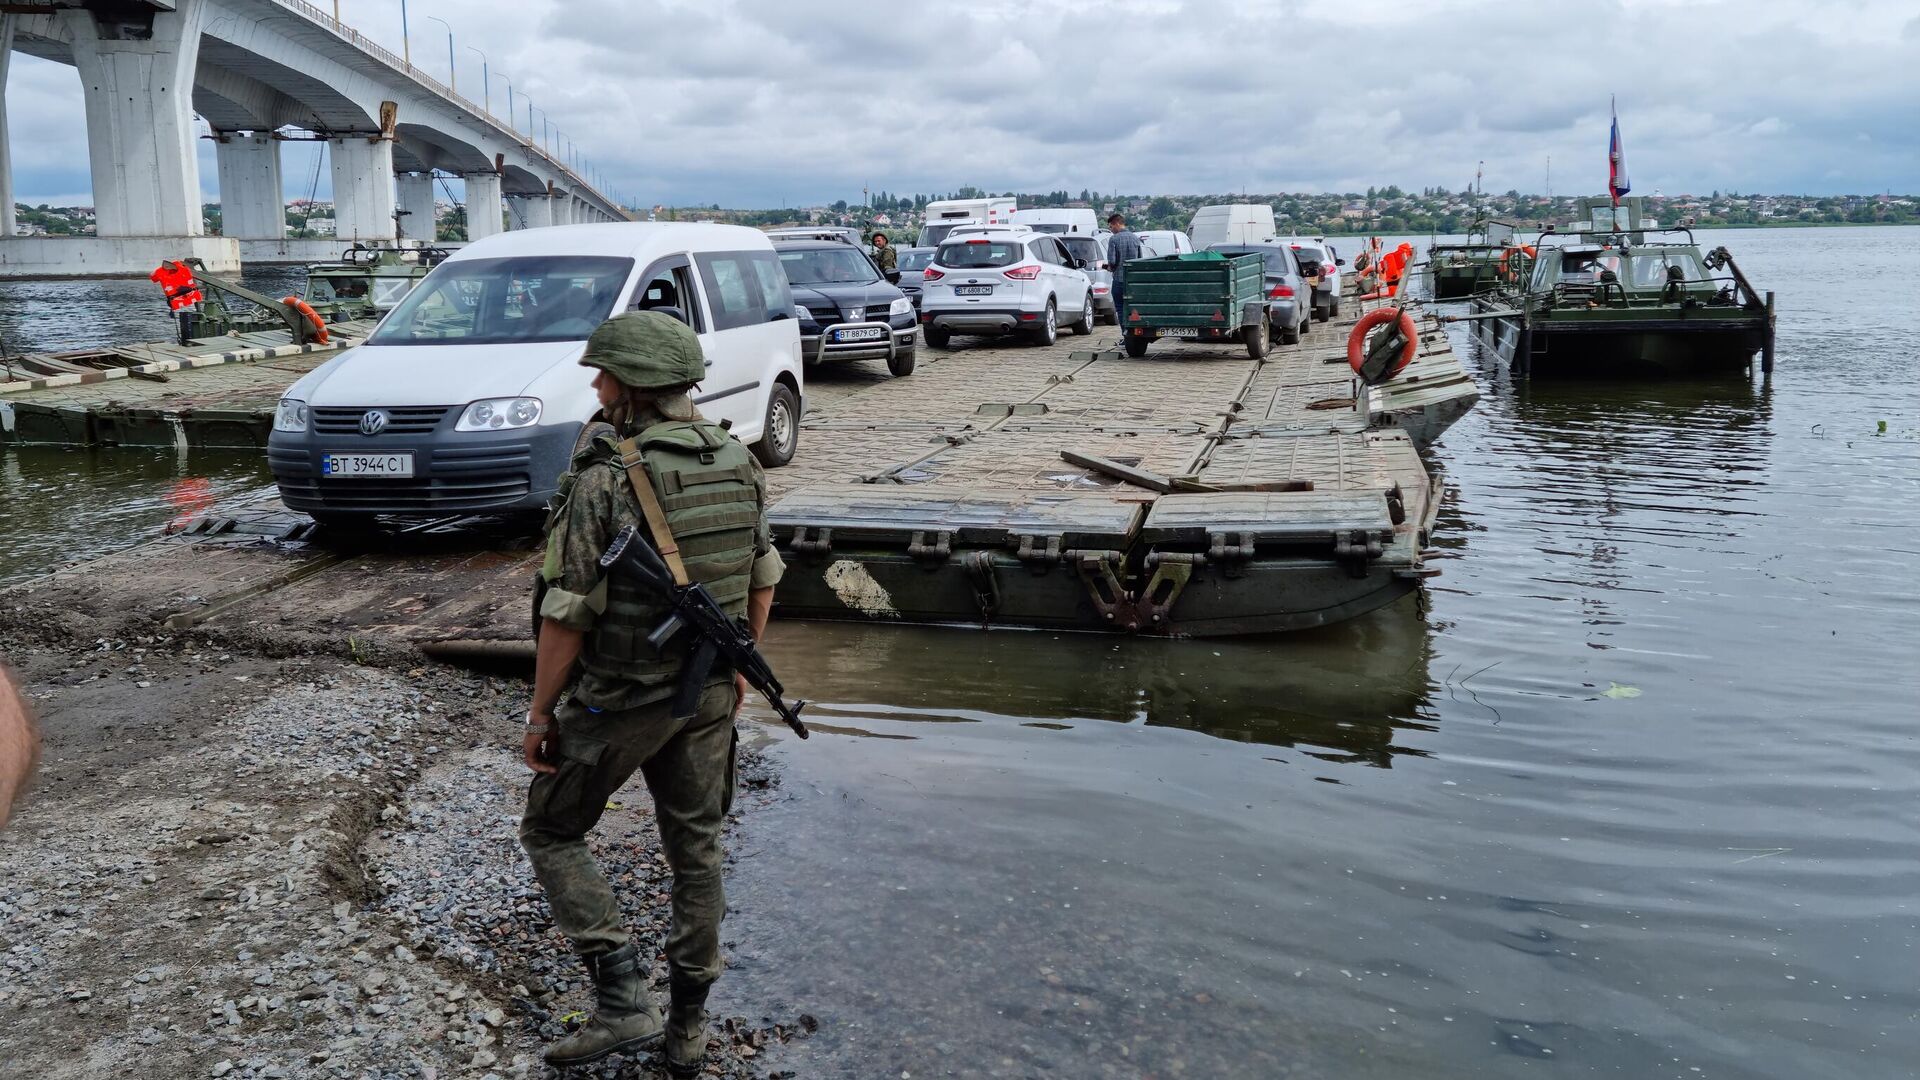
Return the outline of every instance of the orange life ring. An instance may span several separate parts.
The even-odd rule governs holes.
[[[328,345],[330,337],[326,324],[306,301],[295,296],[290,295],[283,298],[282,303],[292,308],[306,319],[314,330],[313,344]]]
[[[1524,253],[1530,260],[1538,256],[1534,246],[1521,244],[1507,247],[1503,252],[1499,262],[1499,271],[1500,275],[1510,281],[1517,281],[1519,270],[1517,266],[1509,270],[1509,260],[1511,255],[1517,252]]]
[[[1363,369],[1366,359],[1366,339],[1373,329],[1396,322],[1405,342],[1399,357],[1382,378],[1390,378],[1400,373],[1414,359],[1418,346],[1418,330],[1411,313],[1402,308],[1384,307],[1364,315],[1350,331],[1347,347],[1349,365],[1355,374],[1364,376]]]

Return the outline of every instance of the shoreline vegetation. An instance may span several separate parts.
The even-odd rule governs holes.
[[[805,207],[724,208],[717,204],[632,208],[638,220],[713,221],[761,227],[831,225],[916,234],[928,201],[996,195],[1015,197],[1022,208],[1089,207],[1102,216],[1116,210],[1127,215],[1133,229],[1184,229],[1199,206],[1223,203],[1250,203],[1271,205],[1283,230],[1300,234],[1336,236],[1463,234],[1478,215],[1519,224],[1526,231],[1571,220],[1580,195],[1491,194],[1430,188],[1411,193],[1392,185],[1362,192],[1186,195],[1136,195],[1065,191],[991,193],[969,186],[947,194],[900,195],[883,191],[870,193],[858,201],[841,200]],[[1692,228],[1793,228],[1872,225],[1920,225],[1920,194],[1833,195],[1744,195],[1714,191],[1707,195],[1646,195],[1647,214],[1668,225],[1687,220]],[[23,236],[94,236],[93,207],[15,204]],[[288,238],[326,238],[334,235],[332,202],[302,199],[286,204]],[[439,203],[435,234],[440,242],[466,239],[465,208],[457,203]],[[221,204],[211,201],[203,206],[207,235],[221,235]]]

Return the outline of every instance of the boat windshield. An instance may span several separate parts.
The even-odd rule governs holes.
[[[1535,289],[1546,289],[1558,284],[1586,285],[1600,283],[1603,273],[1628,292],[1661,292],[1671,280],[1681,282],[1683,288],[1711,288],[1706,269],[1697,251],[1688,247],[1620,251],[1609,248],[1603,249],[1568,250],[1561,253],[1557,262],[1544,258],[1535,273]]]
[[[309,277],[306,299],[311,303],[345,301],[356,302],[366,300],[368,293],[368,279],[361,275],[330,275],[316,274]]]
[[[415,345],[454,342],[481,344],[584,340],[608,315],[634,263],[621,257],[544,256],[453,261],[439,265],[390,313],[367,343],[377,345]]]

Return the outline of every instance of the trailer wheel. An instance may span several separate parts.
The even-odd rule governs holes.
[[[1133,358],[1139,358],[1146,355],[1151,340],[1144,336],[1129,336],[1124,339],[1124,347],[1127,354]]]
[[[1263,358],[1268,352],[1270,343],[1267,320],[1263,319],[1243,328],[1242,334],[1248,356],[1257,360]]]

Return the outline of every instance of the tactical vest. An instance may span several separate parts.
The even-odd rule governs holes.
[[[761,509],[756,470],[746,448],[716,423],[699,420],[661,422],[640,432],[639,445],[691,582],[702,583],[731,616],[745,615]],[[586,670],[605,678],[658,686],[676,678],[687,655],[689,635],[684,634],[663,652],[656,652],[645,639],[667,613],[661,596],[618,574],[608,579],[607,606],[592,630],[580,661]],[[652,542],[612,444],[600,439],[595,454],[619,475],[619,486],[643,539]]]

